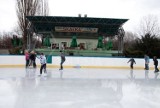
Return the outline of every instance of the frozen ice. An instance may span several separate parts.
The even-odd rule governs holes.
[[[47,75],[42,74],[42,76],[38,76],[40,73],[39,68],[35,69],[29,68],[30,69],[20,68],[0,68],[0,108],[143,108],[159,108],[160,104],[159,99],[160,101],[160,86],[159,73],[154,73],[153,70],[141,70],[119,69],[103,69],[67,68],[63,70],[59,70],[56,68],[47,68]]]

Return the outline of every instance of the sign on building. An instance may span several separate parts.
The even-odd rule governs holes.
[[[94,28],[80,27],[61,27],[57,26],[56,28],[55,26],[55,31],[58,32],[76,32],[89,33],[97,33],[98,32],[98,28]]]

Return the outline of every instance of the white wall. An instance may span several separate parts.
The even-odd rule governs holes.
[[[77,57],[67,56],[66,58],[66,62],[64,63],[64,67],[73,67],[77,66],[89,68],[89,67],[94,68],[129,68],[130,63],[127,63],[130,58],[121,58],[105,57]],[[10,55],[0,55],[0,67],[7,66],[24,66],[25,64],[25,58],[22,54],[22,56]],[[60,57],[58,56],[52,56],[52,64],[47,64],[48,66],[53,67],[59,67],[60,61]],[[136,64],[133,66],[138,69],[143,69],[144,67],[144,60],[143,58],[139,59],[140,58],[135,58]],[[152,58],[151,60],[150,58],[150,67],[152,68],[154,67]],[[39,59],[36,59],[37,66],[38,65],[40,65]]]

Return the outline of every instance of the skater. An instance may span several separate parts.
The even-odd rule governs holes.
[[[32,63],[33,64],[33,68],[36,68],[36,53],[33,51],[31,51],[30,55],[29,59],[30,57],[30,64],[29,67]]]
[[[42,70],[44,69],[44,73],[46,74],[46,58],[44,54],[42,52],[40,56],[41,57],[36,57],[40,59],[41,66],[40,69],[40,75],[39,76],[43,75],[42,74]]]
[[[153,59],[154,64],[155,68],[155,71],[153,72],[159,72],[159,69],[157,68],[158,64],[158,61],[156,56],[154,56]]]
[[[143,69],[148,70],[149,70],[149,57],[146,53],[144,56],[145,62],[145,68]]]
[[[60,53],[61,58],[60,69],[58,70],[63,70],[63,64],[65,61],[65,54],[61,51],[60,50],[61,55]]]
[[[27,69],[29,65],[29,54],[27,50],[26,49],[25,54],[26,66]]]
[[[135,58],[131,58],[127,63],[131,62],[130,63],[130,68],[133,69],[133,64],[135,63],[136,65],[136,63],[134,59]]]

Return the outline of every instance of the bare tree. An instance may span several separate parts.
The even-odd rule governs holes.
[[[23,47],[26,48],[27,44],[27,34],[28,36],[27,27],[29,26],[29,22],[26,20],[26,16],[44,15],[47,15],[49,11],[47,10],[49,10],[48,7],[48,1],[46,0],[16,0],[16,9],[18,20],[18,24],[19,28],[21,31],[23,39]]]
[[[149,16],[144,16],[141,20],[140,22],[139,35],[143,36],[147,34],[149,34],[153,35],[158,36],[160,31],[158,20],[157,16],[151,15],[147,15]]]
[[[12,44],[11,40],[12,38],[11,33],[5,32],[3,32],[3,35],[1,32],[0,37],[0,49],[7,49],[12,48]]]
[[[48,1],[46,0],[40,0],[41,2],[41,6],[43,6],[39,9],[40,11],[40,13],[39,14],[44,16],[48,16],[49,14]]]
[[[131,32],[127,32],[126,30],[124,38],[124,42],[129,42],[134,41],[137,37],[137,35]]]
[[[138,38],[137,35],[131,32],[126,32],[124,38],[124,49],[127,49],[133,47],[133,43],[134,44],[136,39]]]

